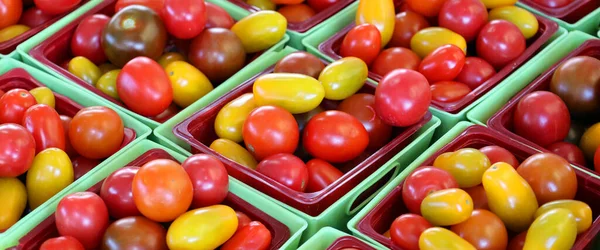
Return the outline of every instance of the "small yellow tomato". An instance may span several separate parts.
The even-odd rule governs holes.
[[[72,164],[67,154],[59,148],[49,148],[42,151],[35,156],[32,164],[26,175],[26,182],[27,194],[29,202],[29,205],[33,210],[66,187],[74,181],[74,174]]]
[[[18,24],[16,25],[9,26],[0,30],[0,42],[4,42],[12,39],[26,32],[31,29],[29,27],[25,25]]]
[[[179,106],[183,108],[187,107],[213,90],[213,86],[208,78],[199,70],[189,63],[182,61],[174,61],[168,65],[165,69],[173,87],[173,101]]]
[[[489,13],[488,20],[505,20],[510,22],[516,25],[520,30],[527,40],[532,37],[537,33],[539,26],[538,21],[534,15],[528,11],[522,8],[515,6],[505,6],[492,9]]]
[[[434,167],[443,169],[449,172],[457,181],[460,188],[469,188],[481,184],[483,174],[491,165],[490,161],[485,154],[482,153],[478,150],[470,148],[464,148],[449,154],[447,153],[441,155],[434,162]]]
[[[580,141],[580,147],[584,153],[586,157],[590,160],[594,160],[594,155],[597,148],[600,147],[600,122],[595,124],[591,127],[586,130],[583,135]]]
[[[214,205],[209,207],[198,208],[187,212],[181,215],[169,226],[166,237],[167,243],[169,249],[212,250],[217,248],[231,238],[236,231],[238,226],[238,220],[235,211],[231,208],[225,205]]]
[[[412,37],[410,42],[411,48],[416,54],[422,58],[426,56],[431,52],[441,46],[449,44],[452,44],[462,49],[466,54],[466,47],[467,49],[466,40],[462,36],[448,29],[440,27],[429,27],[419,31]]]
[[[242,130],[244,123],[248,116],[257,106],[254,100],[254,95],[251,93],[246,93],[231,101],[222,108],[217,115],[214,126],[216,134],[220,138],[228,139],[238,143],[243,141]]]
[[[462,238],[451,231],[447,229],[439,227],[433,227],[429,228],[422,232],[419,238],[419,249],[422,250],[477,250],[470,243]]]
[[[518,233],[526,230],[534,219],[535,212],[538,208],[537,200],[533,191],[529,184],[522,178],[512,166],[506,163],[500,162],[494,164],[484,173],[482,182],[488,199],[488,205],[491,211],[500,217],[508,229]]]
[[[27,204],[27,195],[26,188],[20,180],[16,178],[0,178],[0,197],[2,197],[2,204],[0,207],[0,231],[5,230],[12,226],[20,219],[23,212]]]
[[[120,69],[116,69],[107,72],[101,76],[98,80],[95,85],[95,87],[105,94],[106,94],[118,100],[120,99],[117,90],[116,86],[117,78],[121,70]]]
[[[185,57],[181,54],[177,52],[169,52],[164,54],[159,58],[158,62],[162,67],[166,69],[169,64],[176,61],[186,61]]]
[[[498,7],[507,6],[512,6],[516,4],[517,0],[481,0],[481,2],[485,5],[487,9],[493,9]]]
[[[394,32],[395,20],[395,10],[394,1],[390,0],[370,0],[366,1],[362,0],[364,1],[359,1],[359,5],[357,10],[355,19],[357,25],[364,24],[371,24],[377,27],[380,32],[381,38],[381,47],[384,48],[391,39]]]
[[[102,75],[107,73],[108,72],[119,68],[112,64],[108,63],[104,63],[97,67],[100,69]]]
[[[523,250],[554,250],[571,249],[577,237],[577,229],[576,220],[573,214],[568,209],[560,208],[555,208],[547,211],[534,220],[529,229],[528,229],[524,245]]]
[[[245,51],[248,53],[253,53],[264,50],[276,44],[284,37],[287,27],[287,21],[285,17],[276,11],[267,10],[263,10],[251,14],[236,22],[231,29],[241,40]]]
[[[99,68],[92,62],[88,59],[82,56],[78,56],[70,60],[68,67],[68,71],[89,84],[94,85],[101,76],[101,72]]]
[[[262,10],[276,10],[276,4],[275,4],[270,0],[247,0],[246,3],[250,5],[254,6]]]
[[[306,75],[291,73],[272,73],[261,76],[257,79],[253,86],[253,91],[256,104],[259,106],[271,105],[278,106],[287,110],[293,114],[298,114],[307,112],[319,106],[323,99],[325,94],[324,86],[318,80]]]
[[[46,87],[39,87],[33,89],[29,91],[31,95],[35,98],[37,103],[40,104],[44,104],[50,106],[50,107],[55,108],[55,97],[53,91]]]
[[[425,197],[421,204],[421,214],[425,219],[434,225],[439,226],[448,226],[458,224],[465,221],[470,217],[473,210],[473,201],[467,192],[461,189],[454,188],[436,191],[431,193]]]
[[[257,164],[258,164],[256,160],[245,148],[231,140],[221,138],[216,140],[211,143],[210,148],[218,153],[231,160],[241,165],[252,169],[256,169]]]
[[[590,206],[583,202],[575,200],[557,200],[555,201],[549,202],[543,205],[536,211],[535,216],[536,218],[549,211],[556,208],[563,208],[569,210],[574,216],[577,223],[577,233],[581,233],[587,230],[591,226],[593,218],[592,213]]]
[[[362,88],[368,76],[368,67],[364,61],[355,57],[347,57],[336,61],[328,65],[324,68],[319,76],[319,80],[323,86],[325,91],[325,98],[331,100],[343,100],[351,96]]]

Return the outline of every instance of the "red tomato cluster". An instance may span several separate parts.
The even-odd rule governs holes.
[[[289,23],[301,23],[311,18],[320,12],[327,9],[336,4],[341,2],[343,0],[271,0],[245,0],[246,3],[263,10],[275,10],[284,16]]]

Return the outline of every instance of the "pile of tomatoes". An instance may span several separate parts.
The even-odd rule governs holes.
[[[325,10],[334,5],[345,0],[274,0],[246,0],[247,3],[262,10],[276,10],[286,18],[289,23],[301,23],[311,18],[321,11]]]
[[[149,161],[141,166],[128,166],[115,171],[103,181],[99,194],[91,192],[80,192],[67,195],[59,202],[55,214],[56,224],[60,237],[48,239],[41,246],[40,250],[61,249],[214,249],[248,249],[265,250],[270,246],[272,235],[268,228],[259,221],[254,221],[242,212],[236,211],[229,206],[220,204],[227,198],[229,184],[227,171],[219,160],[209,155],[198,154],[190,157],[181,164],[169,159],[156,159]]]
[[[549,153],[534,154],[520,163],[510,151],[498,146],[487,146],[479,149],[465,148],[452,152],[443,153],[436,158],[432,166],[419,167],[408,176],[402,185],[402,199],[409,212],[400,216],[394,220],[388,233],[394,244],[405,249],[539,249],[540,245],[548,249],[571,249],[578,234],[585,232],[591,225],[593,220],[591,207],[582,201],[574,200],[578,187],[576,172],[565,159],[557,155]]]
[[[217,85],[223,82],[244,67],[250,54],[262,51],[274,45],[281,40],[285,33],[287,23],[284,17],[274,11],[263,11],[252,14],[236,22],[223,8],[211,3],[206,3],[202,0],[166,0],[164,1],[120,1],[115,5],[116,13],[112,18],[102,14],[91,15],[82,20],[71,39],[71,51],[74,57],[65,66],[69,72],[96,88],[116,102],[121,101],[127,108],[139,114],[159,121],[163,121],[207,94]],[[169,36],[174,46],[168,46]]]
[[[51,90],[45,87],[39,87],[29,91],[22,89],[12,89],[3,94],[0,90],[0,167],[0,195],[6,203],[0,208],[0,230],[6,230],[19,220],[28,204],[32,211],[94,167],[103,159],[115,153],[120,149],[124,136],[124,125],[118,114],[109,108],[103,107],[89,107],[81,109],[72,117],[61,115],[54,109],[56,100]]]

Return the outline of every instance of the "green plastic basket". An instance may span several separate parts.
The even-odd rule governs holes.
[[[73,88],[66,83],[48,74],[16,60],[9,58],[3,58],[0,62],[0,74],[3,74],[10,70],[17,68],[21,68],[25,70],[34,78],[55,92],[65,96],[85,107],[90,106],[108,106],[108,102],[99,98],[93,97],[79,89]],[[82,182],[82,180],[96,172],[101,171],[113,160],[121,155],[125,151],[141,141],[151,134],[151,129],[140,122],[118,110],[115,110],[121,117],[126,127],[134,129],[136,133],[136,139],[119,151],[98,165],[85,175],[64,189],[66,190]],[[22,218],[14,225],[0,235],[0,239],[4,239],[6,235],[21,231],[24,226],[39,215],[36,214],[42,213],[51,205],[53,201],[61,197],[62,191],[52,198],[37,208],[32,212]],[[0,249],[3,249],[0,244]]]
[[[72,80],[66,78],[59,73],[46,66],[29,55],[30,50],[62,28],[71,21],[83,15],[79,13],[72,13],[69,17],[67,22],[61,22],[51,26],[47,29],[32,38],[26,42],[17,47],[17,51],[22,57],[24,62],[39,68],[67,82],[72,83]],[[248,65],[221,84],[208,94],[195,103],[209,101],[211,101],[237,86],[240,83],[237,81],[238,75],[245,75],[243,72],[252,66],[254,62],[260,62],[267,53],[274,51],[279,51],[284,48],[289,39],[289,35],[285,34],[281,41],[270,48]],[[250,13],[233,4],[226,1],[210,0],[206,0],[220,6],[226,10],[236,21],[248,15]],[[121,106],[111,103],[111,107],[116,108],[141,121],[152,129],[158,127],[160,123],[136,113]],[[70,84],[75,87],[83,90],[96,97],[100,96],[76,84]],[[184,113],[191,108],[189,107],[180,112]],[[86,11],[90,9],[88,7]]]
[[[329,227],[325,227],[320,230],[312,237],[306,241],[303,245],[298,248],[298,250],[325,250],[335,242],[339,238],[347,236],[351,236],[336,229]],[[371,247],[378,249],[386,249],[374,245],[368,242],[362,241],[363,242]]]
[[[591,35],[595,35],[598,30],[598,27],[600,23],[600,8],[596,9],[585,16],[579,20],[575,23],[569,23],[554,17],[549,16],[525,4],[518,2],[517,6],[524,8],[534,13],[545,17],[556,22],[557,23],[568,31],[576,31],[574,30],[582,31]]]
[[[521,68],[504,80],[505,83],[486,99],[479,103],[476,107],[469,111],[467,115],[468,119],[474,123],[485,126],[488,119],[507,103],[512,97],[524,88],[531,82],[557,62],[569,53],[578,47],[584,42],[591,39],[599,39],[591,35],[578,31],[574,31],[565,36],[565,38],[550,45],[543,51],[531,60],[526,66]]]

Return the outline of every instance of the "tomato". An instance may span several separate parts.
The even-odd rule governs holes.
[[[315,10],[315,11],[320,12],[334,5],[339,2],[341,1],[339,0],[307,0],[308,5]]]
[[[71,39],[71,51],[74,56],[81,56],[87,58],[94,64],[100,64],[106,61],[106,57],[103,50],[101,42],[102,32],[105,26],[109,23],[110,19],[108,16],[101,14],[95,14],[87,17],[82,20],[77,27]]]
[[[117,69],[109,71],[102,75],[100,77],[97,81],[94,86],[102,92],[117,100],[120,100],[119,96],[117,92],[117,80],[119,73],[120,75],[121,70]]]
[[[578,56],[569,59],[559,65],[553,75],[550,86],[550,91],[558,95],[565,103],[574,117],[581,118],[588,118],[590,114],[600,114],[600,94],[594,91],[599,88],[600,74],[596,70],[600,65],[600,60],[587,56]]]
[[[100,194],[106,205],[109,213],[112,218],[118,219],[132,216],[141,215],[134,202],[132,191],[132,184],[134,176],[140,168],[132,166],[119,169],[108,176],[102,183]]]
[[[423,1],[413,0],[409,0],[405,2],[407,3],[409,9],[427,17],[432,17],[437,16],[441,9],[445,1],[443,0]]]
[[[243,166],[253,169],[255,169],[258,163],[254,157],[244,148],[235,142],[228,139],[217,139],[211,143],[210,148],[216,152],[222,155],[230,160],[235,162]]]
[[[255,109],[249,114],[242,128],[243,140],[249,152],[253,154],[257,160],[261,160],[273,155],[280,153],[293,153],[298,145],[299,135],[299,129],[293,115],[284,109],[276,106],[263,106]]]
[[[215,249],[224,243],[234,235],[238,226],[238,222],[235,211],[229,207],[224,205],[214,205],[212,206],[195,209],[185,213],[177,218],[169,227],[167,234],[167,244],[170,249]]]
[[[51,20],[56,16],[54,15],[53,15],[45,13],[38,8],[34,6],[34,7],[29,8],[23,12],[20,18],[19,23],[31,28],[33,28],[41,25]]]
[[[245,66],[246,54],[242,42],[232,31],[222,28],[211,28],[204,31],[198,36],[192,40],[188,57],[192,64],[208,77],[213,84],[221,83],[233,75]]]
[[[519,165],[519,162],[513,154],[509,151],[501,147],[493,145],[489,146],[487,146],[479,149],[480,152],[486,155],[488,159],[489,159],[491,164],[494,164],[498,162],[503,162],[508,164],[512,166],[516,169]]]
[[[314,10],[312,8],[305,4],[295,4],[291,5],[287,5],[283,6],[276,11],[278,12],[286,18],[287,22],[292,23],[301,23],[311,18],[316,14]]]
[[[48,239],[40,246],[40,250],[85,250],[84,246],[75,238],[70,236],[62,236]]]
[[[509,164],[500,162],[493,165],[483,174],[483,184],[488,200],[489,209],[498,216],[504,223],[507,228],[512,231],[518,233],[526,230],[534,219],[535,212],[538,208],[538,203],[534,192],[526,180]]]
[[[81,109],[73,118],[69,130],[69,138],[72,146],[79,154],[87,158],[94,159],[101,159],[106,158],[115,153],[120,149],[124,136],[124,127],[123,122],[118,114],[110,108],[104,107],[96,106]]]
[[[418,70],[418,67],[421,62],[421,58],[419,56],[409,49],[397,47],[393,47],[382,51],[376,58],[372,64],[370,70],[375,73],[381,76],[385,76],[390,72],[396,69],[405,69]]]
[[[108,226],[102,240],[101,249],[149,249],[164,250],[168,249],[166,242],[166,231],[161,224],[158,223],[141,216],[133,216],[124,218],[118,220]]]
[[[542,146],[547,146],[556,142],[563,141],[569,133],[570,121],[570,115],[566,105],[558,96],[550,92],[544,91],[537,91],[526,95],[518,103],[513,116],[514,131],[519,135],[530,141]]]
[[[559,8],[567,5],[573,2],[573,0],[534,0],[534,2],[535,2],[542,5],[543,6],[551,8]]]
[[[238,232],[242,228],[247,225],[251,223],[249,222],[253,222],[252,221],[247,215],[242,212],[238,211],[236,211],[236,216],[238,220],[238,226],[236,232]]]
[[[166,68],[170,63],[178,61],[182,61],[185,62],[186,60],[186,58],[181,54],[177,52],[169,52],[164,54],[159,58],[158,62],[161,66],[162,67],[166,69]]]
[[[55,108],[55,97],[53,93],[49,88],[45,87],[38,87],[29,91],[29,92],[35,99],[37,104],[44,104],[52,108]]]
[[[528,250],[539,249],[540,246],[544,246],[547,249],[571,249],[575,242],[577,235],[577,227],[575,217],[569,210],[562,208],[556,208],[546,212],[539,217],[535,219],[527,233],[527,234],[523,250]]]
[[[307,112],[319,106],[325,95],[325,90],[323,84],[314,78],[305,75],[285,73],[271,73],[259,77],[253,84],[253,92],[256,104],[260,106],[272,105],[284,108],[293,114],[298,114]],[[287,88],[280,88],[283,84]]]
[[[16,24],[19,20],[23,9],[23,5],[21,0],[0,0],[0,16],[2,17],[0,21],[0,30],[13,25]]]
[[[162,13],[163,8],[165,0],[118,0],[116,3],[115,8],[115,12],[118,12],[122,9],[128,6],[133,5],[141,5],[150,8],[155,12],[158,13]]]
[[[396,14],[395,19],[394,31],[391,39],[388,45],[389,48],[397,47],[401,47],[410,48],[410,42],[412,37],[419,31],[430,26],[427,20],[421,15],[415,12],[411,11],[404,11]]]
[[[254,95],[251,93],[246,93],[229,102],[219,111],[215,120],[215,131],[218,137],[228,139],[237,142],[243,142],[242,133],[242,128],[248,116],[257,106],[254,100]]]
[[[64,151],[65,147],[65,138],[64,129],[59,114],[52,108],[44,104],[37,104],[30,107],[24,114],[22,124],[34,137],[36,146],[36,154],[48,148],[58,148]]]
[[[248,4],[258,8],[261,10],[276,10],[277,5],[270,0],[246,0],[245,2]]]
[[[211,28],[218,27],[222,28],[229,29],[233,26],[235,22],[228,12],[221,7],[215,4],[209,2],[205,2],[206,13],[208,13],[206,22],[205,26],[206,29]]]
[[[505,20],[492,20],[485,25],[481,30],[478,36],[476,43],[477,54],[496,68],[501,68],[518,58],[526,49],[526,42],[525,38],[517,26]]]
[[[74,179],[76,180],[78,179],[90,171],[95,167],[101,163],[101,161],[99,160],[94,160],[86,158],[82,156],[78,156],[72,160],[73,169],[74,173]]]
[[[342,100],[348,98],[362,88],[368,77],[368,66],[361,59],[354,57],[347,57],[338,60],[326,66],[320,74],[318,79],[324,87],[325,93],[325,98],[331,100]]]
[[[12,123],[21,124],[23,117],[25,113],[29,108],[37,103],[35,97],[31,93],[26,90],[22,89],[12,89],[7,92],[0,97],[0,124],[7,123]]]
[[[478,0],[449,0],[444,2],[440,10],[438,18],[439,26],[449,29],[459,34],[468,42],[473,41],[477,36],[480,30],[488,21],[488,13],[486,8],[482,2]]]
[[[592,213],[590,206],[583,202],[574,200],[557,200],[555,201],[549,202],[540,207],[536,212],[535,216],[536,218],[546,213],[547,212],[557,208],[561,208],[569,210],[573,215],[576,221],[577,225],[577,234],[582,233],[589,229],[592,223],[593,218]]]
[[[600,171],[600,148],[599,146],[595,153],[594,160],[594,169],[598,172],[600,172],[599,169]]]
[[[135,204],[141,213],[148,218],[158,222],[167,222],[175,219],[186,211],[192,202],[193,196],[193,184],[185,170],[178,163],[171,160],[161,159],[150,161],[142,166],[135,175],[133,179],[133,186],[132,191]]]
[[[458,183],[450,173],[442,169],[426,166],[424,167],[420,167],[416,169],[409,175],[407,177],[403,184],[402,191],[402,196],[404,204],[411,213],[421,214],[421,204],[424,198],[431,192],[458,187]]]
[[[393,1],[385,0],[371,0],[369,1],[359,1],[358,9],[357,10],[355,19],[357,25],[366,24],[371,24],[377,27],[380,32],[381,38],[381,48],[385,47],[391,39],[394,32],[395,16],[395,11]]]
[[[231,29],[241,40],[246,53],[252,53],[264,50],[276,44],[284,37],[287,26],[287,21],[284,16],[277,12],[268,10],[253,13],[243,18],[233,25]]]
[[[171,118],[181,111],[181,110],[176,104],[172,103],[167,109],[160,114],[151,118],[153,120],[159,123],[164,123]]]
[[[423,231],[429,228],[433,227],[429,222],[422,217],[418,215],[414,214],[405,214],[398,217],[392,222],[390,230],[389,230],[392,242],[403,249],[419,249],[419,238]]]
[[[364,61],[368,65],[372,63],[378,55],[381,49],[381,37],[379,31],[376,26],[367,23],[356,26],[346,34],[340,49],[340,55],[343,57],[356,57]]]
[[[0,147],[0,177],[16,177],[26,172],[30,167],[34,159],[36,146],[34,137],[22,126],[15,124],[1,124],[0,127]]]
[[[164,5],[162,13],[163,20],[168,32],[175,37],[181,39],[190,39],[195,37],[202,32],[205,27],[207,16],[204,0],[164,0]]]
[[[103,75],[110,71],[118,69],[115,65],[108,63],[104,63],[98,66],[98,67]]]
[[[295,118],[298,124],[299,129],[301,132],[305,130],[304,129],[306,125],[312,117],[316,115],[325,111],[321,106],[317,106],[316,108],[312,110],[305,113],[298,114],[294,115]]]
[[[82,80],[91,85],[95,85],[98,80],[102,75],[100,70],[93,62],[82,56],[77,56],[70,60],[68,67],[68,71]]]
[[[314,78],[318,78],[320,74],[325,67],[325,64],[317,57],[307,52],[302,51],[298,51],[290,54],[284,57],[277,62],[274,69],[273,73],[294,73],[303,74]]]
[[[516,4],[517,0],[482,0],[482,2],[486,7],[488,9],[492,9],[498,7],[507,6],[511,6]]]
[[[466,57],[464,65],[460,73],[456,76],[455,81],[463,83],[473,90],[477,88],[492,77],[496,72],[492,65],[480,58],[476,57]]]
[[[62,14],[71,10],[81,2],[81,0],[62,0],[58,1],[54,0],[34,0],[36,6],[44,12],[46,13],[55,15]]]
[[[0,177],[0,194],[4,202],[3,206],[0,206],[0,231],[3,231],[9,228],[13,225],[20,219],[23,212],[27,204],[27,193],[25,185],[18,179],[13,177]]]
[[[549,153],[539,153],[531,156],[521,163],[517,170],[520,175],[528,182],[535,194],[539,204],[544,204],[551,201],[562,199],[573,199],[577,191],[577,177],[574,170],[565,159],[557,155]]]
[[[270,243],[271,245],[272,236],[269,230],[262,223],[257,221],[253,221],[248,224],[238,231],[224,244],[219,248],[222,250],[247,249],[264,250],[269,249]]]
[[[459,101],[470,93],[471,89],[465,84],[459,82],[451,81],[441,81],[434,84],[433,83],[430,87],[432,95],[432,99],[439,102],[445,102],[449,103]]]
[[[326,188],[338,179],[342,177],[344,173],[332,165],[325,161],[318,159],[312,159],[306,163],[308,174],[308,181],[306,189],[307,193],[317,192],[322,190]]]
[[[489,20],[506,20],[514,24],[519,28],[523,35],[527,39],[532,38],[538,32],[539,26],[537,19],[532,13],[522,8],[515,6],[502,6],[504,7],[493,8],[489,13]]]
[[[221,203],[226,197],[229,192],[229,181],[227,171],[224,165],[216,158],[212,156],[204,154],[198,154],[189,157],[181,164],[189,176],[192,182],[194,193],[192,203],[192,208],[204,207]]]
[[[464,191],[468,193],[471,197],[473,200],[473,205],[474,209],[489,209],[487,197],[483,185],[479,185],[474,187],[469,188],[465,188]]]
[[[447,229],[439,227],[433,227],[426,230],[420,235],[419,240],[419,250],[437,250],[441,249],[448,250],[473,250],[477,249],[467,241],[462,238],[451,231]]]
[[[525,240],[527,233],[527,231],[524,231],[511,239],[508,245],[507,250],[523,250],[523,245],[524,247]]]
[[[18,24],[16,25],[10,26],[0,30],[0,42],[3,42],[8,41],[30,30],[31,29],[27,26]]]
[[[61,199],[57,206],[55,214],[56,222],[56,226],[60,235],[65,236],[71,236],[75,238],[80,242],[88,249],[97,247],[100,243],[103,234],[109,223],[109,217],[107,209],[102,199],[97,194],[90,192],[79,192],[67,195]]]
[[[567,142],[557,142],[548,146],[547,149],[553,153],[558,155],[570,162],[584,166],[586,165],[586,161],[583,152],[575,145],[571,143]]]
[[[200,71],[192,65],[186,62],[181,61],[177,61],[169,64],[165,69],[171,82],[173,89],[173,101],[179,106],[183,108],[187,107],[193,103],[200,99],[214,89],[208,78]]]
[[[270,1],[276,4],[298,4],[303,2],[305,0],[272,0]]]
[[[360,93],[349,97],[340,103],[337,109],[340,111],[348,113],[358,119],[363,125],[369,134],[369,148],[378,149],[383,146],[388,142],[389,142],[392,136],[392,127],[386,124],[376,115],[374,107],[375,99],[374,95],[362,93]]]
[[[424,57],[436,49],[442,46],[450,44],[458,47],[466,52],[466,42],[464,38],[458,34],[448,29],[440,27],[429,27],[419,31],[411,38],[410,47],[415,53],[421,57]]]
[[[479,185],[482,181],[482,177],[491,164],[486,155],[475,149],[469,148],[465,148],[455,151],[456,152],[444,153],[436,158],[433,164],[435,167],[443,169],[451,173],[458,182],[459,186],[462,188],[467,188]]]
[[[307,168],[303,161],[299,158],[291,154],[283,153],[271,155],[260,162],[256,169],[259,172],[279,183],[295,191],[304,192],[306,188],[309,176]]]
[[[406,69],[398,69],[389,73],[380,81],[375,93],[375,111],[379,117],[386,123],[393,126],[405,127],[417,123],[427,113],[431,98],[431,93],[429,89],[429,84],[426,78],[421,74],[415,71]]]
[[[508,233],[501,219],[490,211],[486,210],[478,210],[473,211],[469,218],[464,222],[452,226],[451,230],[462,238],[466,240],[479,250],[485,250],[506,249],[508,242]]]
[[[117,92],[122,100],[132,111],[145,116],[154,116],[159,114],[167,109],[173,99],[173,88],[168,76],[162,67],[157,63],[151,59],[146,57],[137,57],[130,61],[124,66],[117,79]]]
[[[449,44],[437,48],[427,55],[421,62],[419,66],[419,72],[425,76],[430,83],[441,81],[449,81],[455,78],[461,71],[465,61],[465,53],[459,47]]]
[[[424,198],[421,204],[421,212],[422,216],[434,225],[441,226],[448,226],[457,224],[466,221],[473,211],[473,202],[471,197],[464,190],[456,188],[452,188],[432,192]]]
[[[594,159],[594,155],[597,150],[600,146],[600,123],[596,123],[585,131],[582,137],[579,145],[582,150],[586,156],[590,161]]]
[[[67,154],[63,151],[57,148],[49,148],[42,151],[36,155],[30,168],[27,173],[26,179],[27,195],[29,201],[29,205],[33,210],[39,206],[66,187],[74,181],[74,177],[72,164]]]

